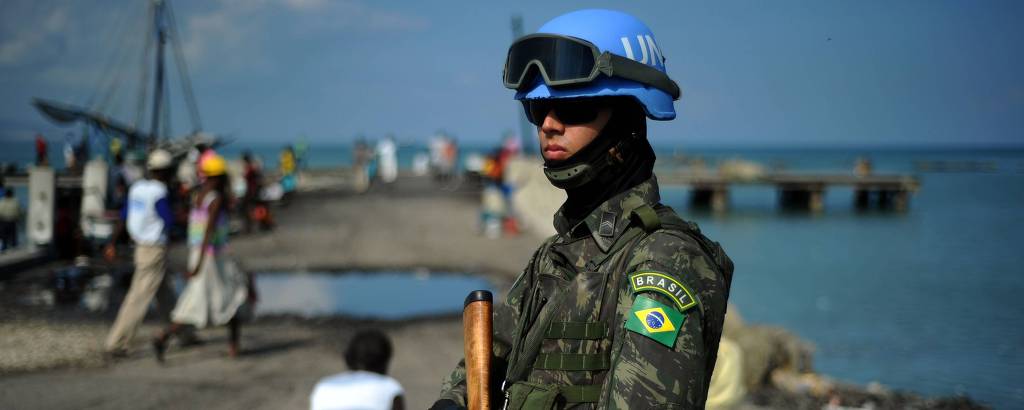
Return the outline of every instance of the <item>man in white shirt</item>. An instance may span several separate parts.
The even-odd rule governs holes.
[[[166,318],[174,304],[174,293],[165,275],[166,271],[168,232],[173,223],[173,219],[166,183],[169,179],[173,158],[167,151],[158,149],[152,152],[147,161],[148,178],[139,180],[131,184],[125,206],[122,210],[121,221],[105,251],[107,260],[113,260],[116,255],[115,246],[123,223],[135,245],[134,257],[135,269],[131,284],[105,343],[105,349],[108,356],[115,358],[126,356],[132,339],[143,319],[154,296],[162,317]]]
[[[388,184],[395,182],[398,175],[397,146],[392,138],[388,136],[378,143],[376,148],[378,157],[378,166],[377,168],[380,179],[383,183]]]
[[[403,389],[396,380],[386,375],[392,352],[391,344],[386,335],[376,330],[369,330],[358,333],[349,344],[345,352],[345,360],[350,370],[345,372],[323,378],[316,384],[310,399],[310,410],[404,410]]]

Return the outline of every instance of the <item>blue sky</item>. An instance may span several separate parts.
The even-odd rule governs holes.
[[[651,134],[657,145],[700,146],[1000,145],[1024,143],[1024,2],[913,1],[699,2],[663,1],[625,2],[461,2],[445,1],[387,2],[308,0],[177,0],[173,3],[205,130],[232,134],[241,142],[286,142],[304,133],[311,141],[347,143],[359,134],[375,138],[390,133],[405,141],[423,140],[440,128],[467,142],[490,143],[507,130],[518,130],[518,106],[499,80],[504,56],[511,39],[510,16],[521,13],[528,33],[561,13],[584,7],[615,8],[629,12],[649,23],[666,58],[669,72],[684,90],[676,121],[651,124]],[[145,1],[6,0],[0,8],[0,141],[26,140],[38,130],[55,139],[67,131],[49,124],[28,104],[33,96],[81,104],[102,100],[111,83],[118,86],[104,112],[132,123],[139,79]],[[180,134],[190,129],[178,86],[171,84],[173,130]]]

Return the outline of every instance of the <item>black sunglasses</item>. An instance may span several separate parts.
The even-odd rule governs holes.
[[[612,106],[611,102],[604,99],[587,98],[589,99],[550,99],[522,100],[528,121],[537,126],[541,126],[549,113],[553,112],[555,117],[566,125],[577,125],[592,122],[597,118],[601,110]]]

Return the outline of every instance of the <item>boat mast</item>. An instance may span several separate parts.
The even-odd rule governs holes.
[[[164,0],[153,0],[154,14],[154,27],[156,31],[157,38],[156,61],[156,68],[154,91],[154,99],[150,132],[148,146],[149,149],[154,149],[158,141],[159,123],[164,87],[164,46],[166,42],[165,5]]]

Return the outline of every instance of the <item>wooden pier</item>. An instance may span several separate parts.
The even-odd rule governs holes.
[[[824,209],[824,196],[827,188],[835,186],[845,186],[854,188],[854,204],[857,209],[867,209],[872,208],[905,211],[909,204],[909,197],[919,189],[920,183],[916,177],[905,175],[874,175],[858,176],[851,174],[826,174],[778,173],[746,178],[704,173],[681,172],[669,173],[658,172],[658,180],[661,185],[682,185],[691,187],[690,205],[700,208],[710,209],[716,212],[725,212],[729,206],[729,192],[732,186],[775,186],[779,194],[778,198],[783,209],[819,212]]]
[[[657,173],[659,183],[664,186],[688,186],[690,190],[690,205],[696,208],[709,209],[715,212],[726,212],[729,207],[730,189],[735,186],[773,186],[777,189],[779,204],[784,210],[801,210],[813,212],[824,211],[824,196],[829,187],[850,187],[854,189],[853,205],[860,210],[873,209],[892,210],[902,212],[908,209],[910,197],[921,187],[917,177],[908,175],[867,175],[859,176],[852,173],[769,173],[753,176],[734,176],[702,171],[684,171],[666,172],[662,170]],[[57,188],[80,188],[84,179],[77,175],[57,175],[54,182]],[[1,177],[7,186],[28,186],[28,174],[15,174]]]

